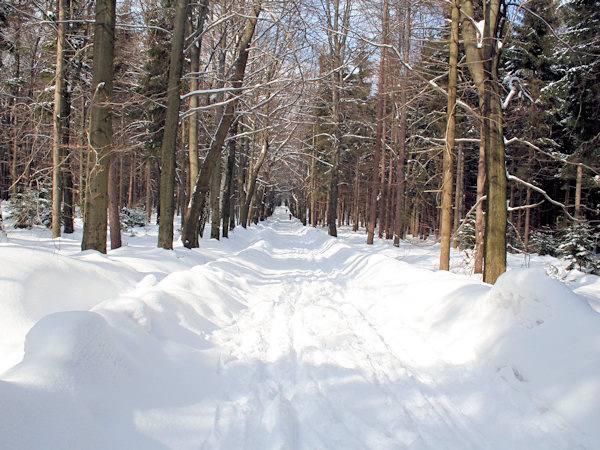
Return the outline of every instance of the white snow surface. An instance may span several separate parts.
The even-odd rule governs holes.
[[[552,258],[532,257],[525,269],[522,257],[510,256],[511,269],[492,287],[470,274],[463,252],[452,253],[452,273],[436,271],[440,246],[404,242],[396,249],[383,239],[367,247],[364,234],[342,228],[338,239],[291,219],[281,206],[272,218],[248,229],[236,228],[227,240],[202,240],[200,249],[186,250],[177,241],[173,251],[156,249],[156,226],[124,234],[125,247],[104,254],[78,251],[82,231],[51,241],[47,229],[8,230],[8,241],[0,244],[0,449],[200,449],[415,449],[600,448],[600,314],[589,304],[600,305],[600,281],[593,275],[563,276],[565,283],[549,277],[543,269],[559,262]]]

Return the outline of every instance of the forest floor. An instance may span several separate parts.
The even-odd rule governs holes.
[[[465,252],[452,252],[452,273],[437,271],[440,246],[425,242],[405,242],[397,249],[382,239],[367,247],[364,234],[342,228],[336,240],[322,230],[303,226],[280,206],[272,218],[248,229],[236,228],[227,240],[201,240],[201,248],[189,251],[177,243],[173,252],[156,248],[157,227],[138,228],[124,235],[125,246],[106,255],[78,249],[82,232],[51,241],[48,229],[8,230],[8,241],[0,245],[0,449],[58,448],[363,449],[600,448],[600,277],[564,271],[565,264],[551,257],[509,256],[510,270],[492,287],[473,275]]]

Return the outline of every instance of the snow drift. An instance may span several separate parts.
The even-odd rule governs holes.
[[[366,247],[363,235],[344,232],[338,240],[289,218],[282,208],[266,223],[247,230],[237,229],[223,242],[203,240],[200,249],[155,250],[156,229],[138,230],[138,236],[125,237],[129,245],[106,255],[77,251],[77,236],[62,239],[60,248],[32,232],[21,231],[0,245],[0,370],[5,370],[0,380],[0,448],[377,448],[591,448],[600,446],[600,315],[586,302],[599,298],[588,275],[585,299],[538,269],[513,269],[502,276],[493,288],[467,275],[430,270],[439,247],[415,248],[406,243],[398,250],[382,242]],[[463,257],[453,254],[455,268]]]

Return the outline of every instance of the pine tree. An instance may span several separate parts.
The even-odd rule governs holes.
[[[566,92],[564,110],[566,114],[564,120],[574,139],[578,158],[584,160],[593,159],[597,164],[600,158],[597,151],[600,140],[600,111],[598,107],[600,103],[600,0],[573,0],[565,5],[564,12],[567,29],[564,35],[570,46],[564,50],[567,69],[562,81],[566,87]]]
[[[571,224],[562,235],[557,250],[557,255],[562,258],[571,261],[572,265],[577,265],[580,270],[597,272],[600,268],[600,262],[598,255],[595,251],[598,243],[597,238],[597,233],[587,221],[579,221]]]

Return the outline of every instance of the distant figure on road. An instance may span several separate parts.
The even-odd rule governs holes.
[[[289,217],[290,221],[292,219],[292,215],[290,212]]]

